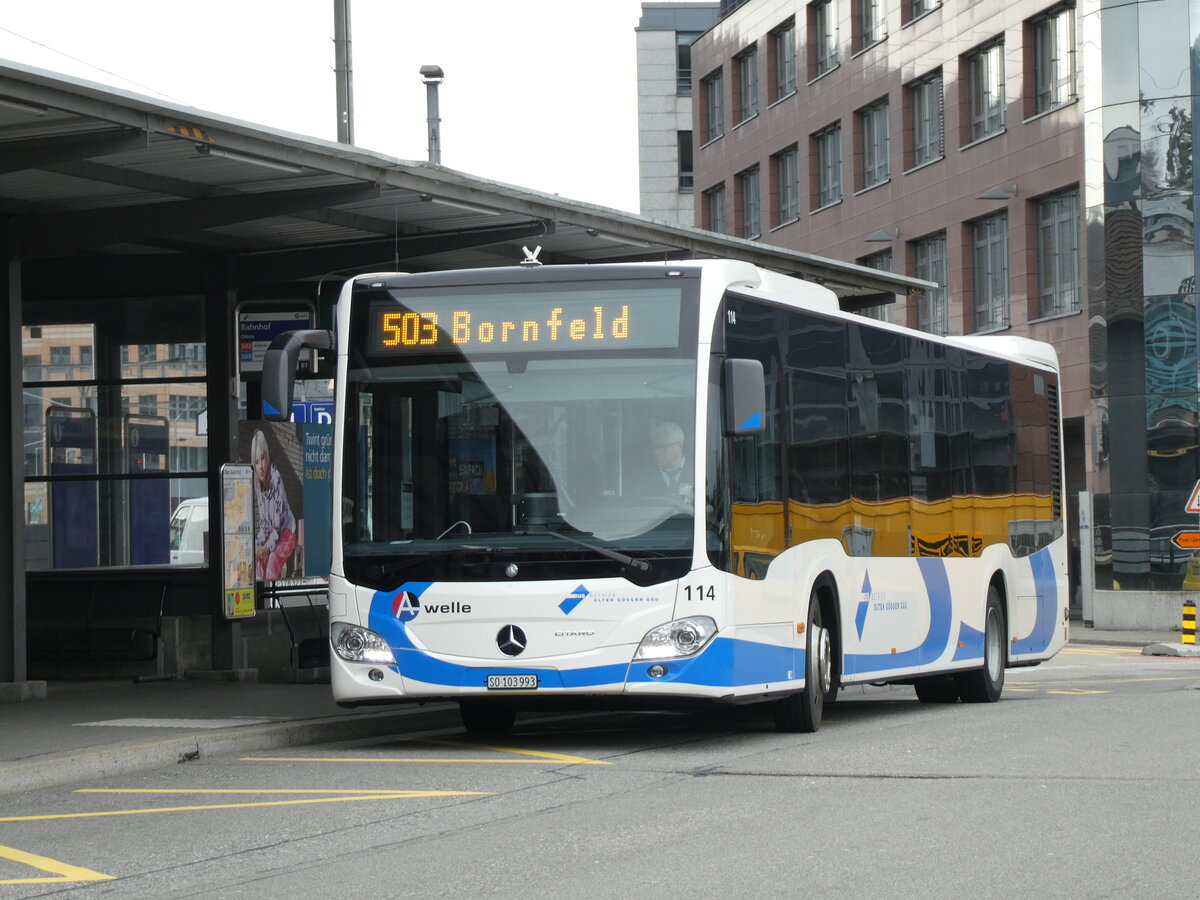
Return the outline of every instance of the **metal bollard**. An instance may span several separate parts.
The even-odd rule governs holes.
[[[1187,644],[1196,644],[1196,608],[1195,601],[1185,601],[1182,610],[1182,623],[1181,627],[1182,635],[1182,643]]]

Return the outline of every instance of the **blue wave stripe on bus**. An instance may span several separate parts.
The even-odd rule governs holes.
[[[538,676],[540,689],[586,688],[634,683],[674,683],[710,687],[736,688],[741,686],[784,683],[794,664],[796,654],[792,649],[742,640],[717,638],[699,656],[682,660],[650,660],[568,669],[495,665],[469,666],[446,662],[419,650],[397,651],[398,671],[406,678],[428,684],[485,688],[487,675],[509,675],[533,674]],[[647,670],[656,663],[666,666],[667,674],[658,678],[651,678]]]
[[[804,650],[739,639],[717,637],[702,653],[693,658],[678,660],[637,660],[630,666],[629,682],[648,683],[665,683],[678,682],[710,687],[737,687],[750,685],[771,684],[775,685],[798,678],[803,671]],[[667,675],[652,679],[646,672],[655,662],[667,667]]]
[[[681,683],[712,687],[728,687],[783,682],[803,671],[804,650],[744,640],[718,637],[698,656],[682,660],[652,660],[568,669],[560,669],[504,665],[470,666],[444,661],[416,647],[407,632],[406,618],[396,616],[395,607],[402,593],[418,599],[432,583],[410,582],[393,591],[378,591],[372,598],[367,627],[383,636],[396,651],[397,669],[404,677],[425,683],[450,686],[483,687],[489,674],[536,674],[543,689],[596,687],[631,682]],[[646,670],[657,661],[668,668],[667,676],[651,679]]]
[[[1037,599],[1035,622],[1031,631],[1027,636],[1014,640],[1011,646],[1011,652],[1016,654],[1039,653],[1046,651],[1052,640],[1058,608],[1057,578],[1055,572],[1053,558],[1048,548],[1043,548],[1029,557]]]
[[[984,655],[984,633],[971,627],[964,622],[960,622],[960,629],[957,647],[953,657],[953,661],[972,660],[982,659]]]
[[[944,559],[931,557],[924,557],[916,559],[930,601],[930,622],[928,632],[921,644],[909,650],[895,653],[867,653],[847,654],[846,671],[856,673],[912,667],[935,660],[944,650],[951,631],[952,608],[951,595]]]

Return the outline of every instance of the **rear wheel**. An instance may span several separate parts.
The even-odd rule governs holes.
[[[460,705],[460,712],[463,724],[467,732],[477,735],[501,735],[509,733],[514,725],[516,712],[515,706],[501,701],[475,700],[461,700]]]
[[[810,733],[819,730],[826,696],[834,696],[833,681],[833,656],[832,643],[828,629],[824,628],[818,596],[815,592],[810,596],[810,601],[806,633],[805,680],[806,686],[804,690],[775,701],[775,720],[777,729],[782,732]]]
[[[993,584],[989,589],[985,614],[984,645],[984,665],[979,669],[959,674],[954,677],[959,693],[964,702],[995,702],[1000,698],[1004,684],[1007,650],[1005,622],[999,592]]]

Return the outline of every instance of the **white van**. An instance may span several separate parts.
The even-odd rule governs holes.
[[[197,565],[207,563],[208,559],[209,520],[208,498],[193,498],[181,501],[173,513],[170,522],[170,565]]]

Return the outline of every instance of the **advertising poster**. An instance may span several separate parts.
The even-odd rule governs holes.
[[[330,573],[331,553],[331,493],[333,430],[331,425],[307,424],[303,426],[304,458],[303,501],[306,541],[303,570],[305,577],[325,577]]]
[[[222,536],[224,552],[223,591],[223,607],[225,619],[252,617],[255,612],[254,555],[254,527],[252,481],[252,468],[248,465],[226,464],[221,467],[222,499]]]
[[[291,422],[244,421],[239,424],[238,460],[251,466],[255,521],[254,540],[254,578],[256,582],[297,583],[304,579],[306,546],[305,530],[304,453],[303,425]]]

